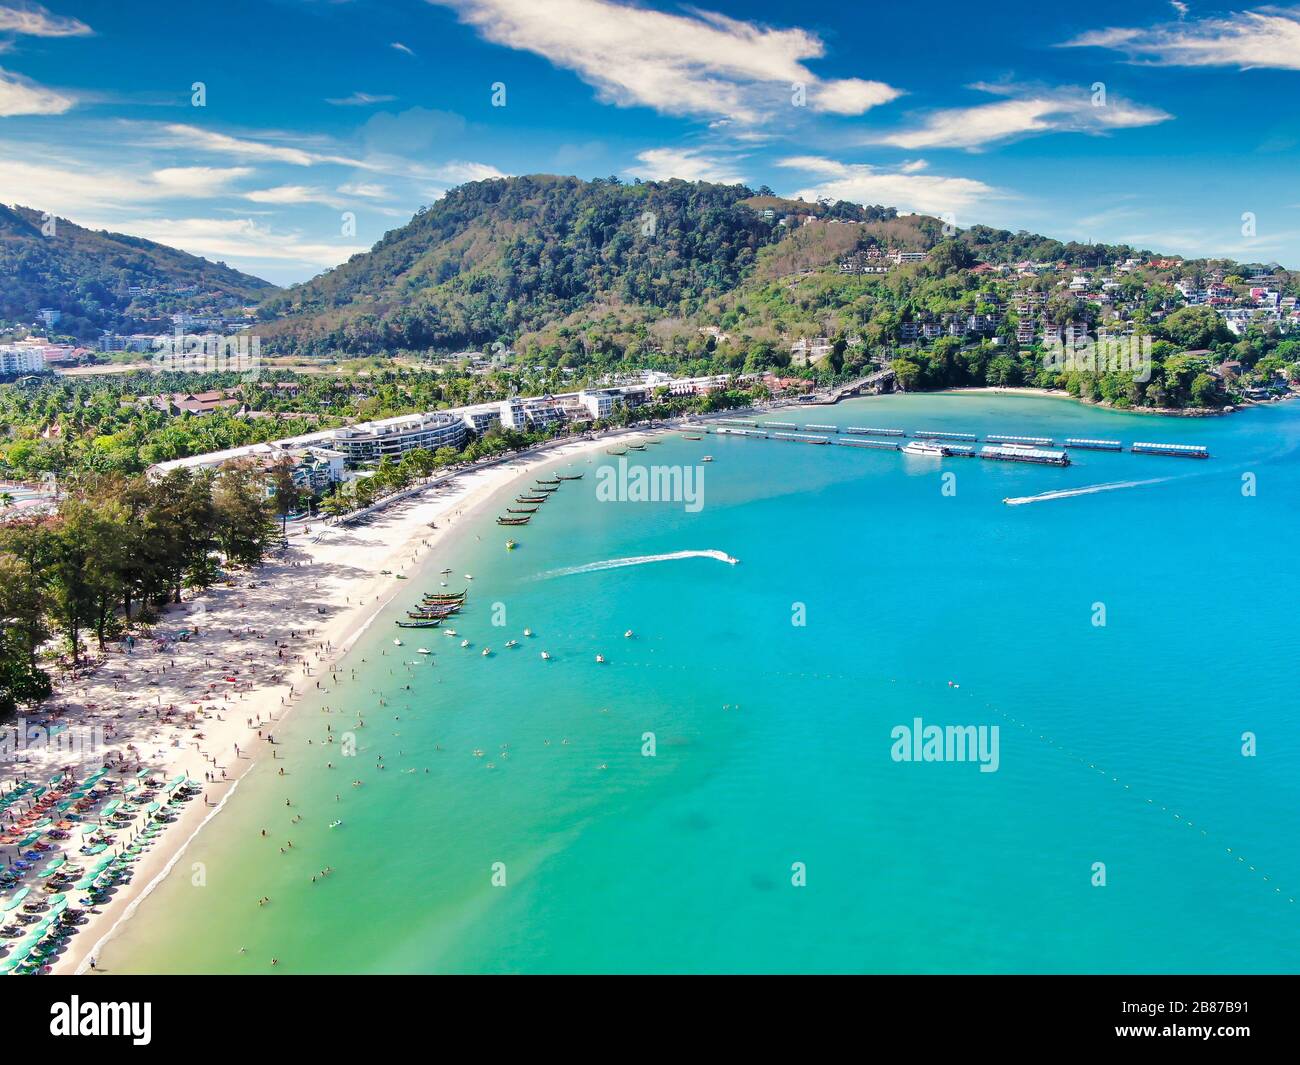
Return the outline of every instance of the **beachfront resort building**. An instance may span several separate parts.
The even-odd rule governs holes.
[[[466,417],[447,412],[431,412],[422,414],[407,415],[336,429],[329,434],[328,447],[341,452],[354,462],[377,462],[386,457],[396,460],[409,451],[421,448],[434,452],[443,447],[461,448],[464,444],[469,430]]]
[[[614,411],[620,404],[623,398],[621,389],[612,388],[593,390],[584,390],[579,393],[578,399],[592,419],[602,419],[610,417]]]

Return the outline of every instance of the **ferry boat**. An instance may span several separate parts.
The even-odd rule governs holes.
[[[947,449],[941,445],[927,442],[914,440],[909,442],[900,449],[902,453],[917,456],[937,458],[941,458],[947,455]]]

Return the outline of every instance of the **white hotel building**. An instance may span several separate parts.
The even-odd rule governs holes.
[[[0,375],[7,376],[45,372],[46,366],[43,348],[28,344],[9,344],[0,346]]]

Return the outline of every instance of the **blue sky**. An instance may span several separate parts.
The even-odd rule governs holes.
[[[284,283],[305,279],[365,248],[453,185],[479,177],[539,172],[742,181],[782,193],[850,199],[1073,239],[1124,241],[1168,252],[1300,265],[1300,7],[1219,7],[1151,0],[1051,6],[1040,1],[824,4],[703,0],[696,6],[616,0],[221,0],[215,3],[0,0],[0,202],[21,203],[92,225],[153,238]]]

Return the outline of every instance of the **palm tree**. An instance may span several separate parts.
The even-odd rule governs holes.
[[[15,502],[15,498],[9,491],[0,493],[0,510],[6,510],[13,506]]]

